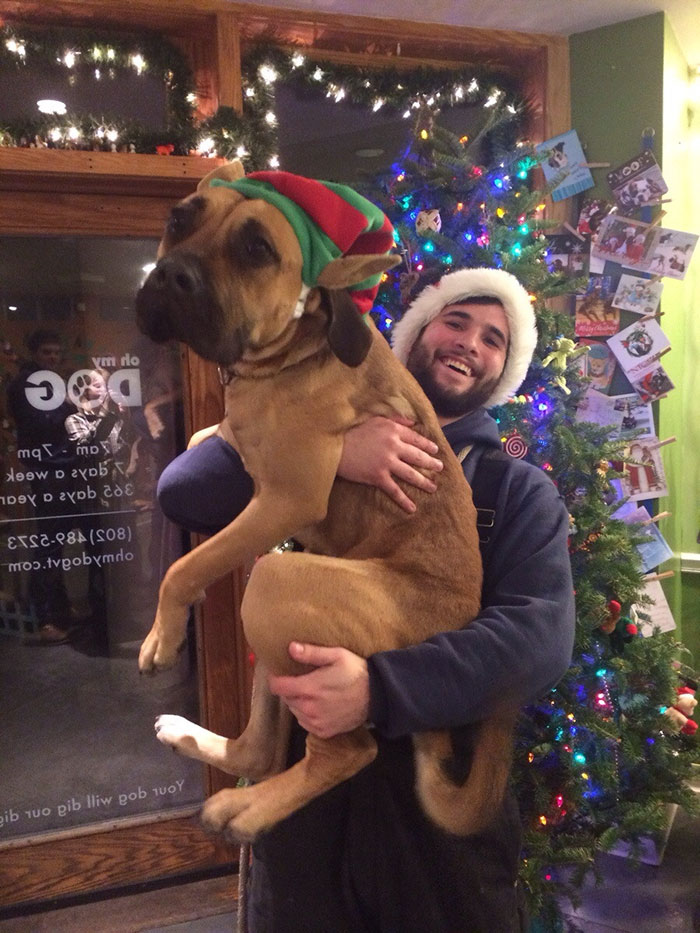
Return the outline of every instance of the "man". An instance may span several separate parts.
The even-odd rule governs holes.
[[[35,500],[37,522],[35,539],[50,542],[36,546],[31,553],[32,563],[42,568],[30,571],[30,591],[38,622],[38,636],[40,644],[53,645],[66,643],[72,622],[72,612],[60,563],[63,550],[61,533],[71,528],[62,517],[74,511],[69,502],[62,500],[60,494],[70,488],[70,467],[74,465],[74,455],[70,447],[65,427],[65,419],[76,411],[75,406],[65,399],[56,407],[49,409],[35,403],[33,396],[37,391],[37,385],[45,385],[34,374],[38,372],[59,372],[63,364],[63,350],[58,332],[42,328],[30,334],[25,341],[32,358],[22,363],[18,373],[7,386],[7,405],[16,427],[18,456],[22,468],[32,474],[31,487]],[[44,388],[45,395],[50,396],[51,389]]]
[[[485,832],[467,839],[445,835],[429,822],[415,800],[411,733],[429,729],[454,729],[453,742],[468,757],[469,725],[482,719],[504,695],[530,700],[552,687],[568,667],[573,641],[573,594],[567,547],[568,513],[549,478],[528,463],[490,456],[501,448],[498,428],[484,408],[505,401],[521,385],[537,341],[534,316],[528,295],[512,276],[499,270],[476,269],[453,272],[420,294],[394,330],[394,350],[425,390],[475,492],[476,508],[487,509],[481,522],[484,577],[482,613],[463,630],[442,634],[414,647],[361,658],[344,649],[291,643],[290,656],[314,668],[300,677],[270,677],[270,688],[285,700],[302,727],[324,738],[371,721],[381,749],[375,763],[278,825],[255,845],[248,916],[252,933],[324,933],[370,931],[385,933],[507,933],[525,928],[517,882],[521,829],[516,803],[509,795]],[[160,484],[161,505],[172,519],[193,527],[182,510],[199,517],[195,530],[212,531],[239,512],[250,496],[236,453],[211,437],[166,469]],[[429,489],[430,482],[415,467],[438,469],[433,448],[404,424],[374,418],[348,434],[339,473],[347,479],[378,485],[407,509],[413,508],[397,478]],[[302,757],[303,732],[293,733],[291,758]],[[489,476],[491,505],[479,502]]]

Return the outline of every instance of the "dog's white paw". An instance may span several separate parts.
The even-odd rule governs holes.
[[[206,731],[201,727],[178,715],[165,714],[157,717],[155,723],[156,738],[162,743],[185,755],[192,756],[196,753],[199,741]]]

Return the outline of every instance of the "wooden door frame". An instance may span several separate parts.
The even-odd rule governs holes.
[[[0,148],[0,235],[60,235],[160,237],[169,210],[176,201],[195,190],[197,183],[215,164],[200,158],[164,158],[158,156]],[[164,877],[235,865],[239,851],[207,836],[192,819],[149,814],[120,822],[74,829],[7,844],[0,849],[0,906],[16,905],[70,895],[78,895]],[[203,722],[221,734],[238,734],[247,714],[249,669],[237,611],[244,582],[241,571],[213,586],[196,619],[199,693]],[[182,355],[187,431],[192,431],[221,420],[224,399],[215,368],[187,350]],[[203,768],[203,790],[209,794],[225,784],[225,777]],[[222,697],[232,698],[230,703],[215,702]],[[153,877],[154,862],[158,866],[157,877]]]

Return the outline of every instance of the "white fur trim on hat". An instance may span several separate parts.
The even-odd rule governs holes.
[[[527,292],[513,275],[502,270],[485,268],[460,269],[447,274],[434,285],[429,285],[419,294],[393,329],[392,342],[394,353],[405,365],[411,349],[424,327],[434,319],[446,305],[465,301],[472,297],[494,297],[503,304],[509,328],[509,343],[504,371],[484,407],[490,407],[503,403],[515,393],[526,376],[537,341],[536,320],[531,300]]]

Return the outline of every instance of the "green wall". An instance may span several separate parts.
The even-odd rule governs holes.
[[[589,161],[618,165],[640,152],[644,133],[649,126],[654,130],[654,150],[668,184],[671,203],[664,205],[667,212],[661,224],[676,229],[698,232],[699,205],[697,177],[691,178],[690,163],[700,157],[700,112],[689,125],[687,101],[688,67],[664,13],[656,13],[630,21],[570,36],[572,104],[572,126],[577,130]],[[676,576],[663,583],[679,630],[679,637],[692,652],[694,667],[700,666],[700,576],[680,567],[700,567],[700,548],[696,542],[700,520],[700,470],[697,452],[700,448],[700,424],[694,414],[700,392],[700,315],[691,313],[700,303],[700,254],[698,250],[683,283],[665,278],[661,324],[672,343],[672,352],[664,356],[664,365],[677,388],[657,405],[656,422],[660,440],[676,435],[677,441],[662,448],[670,495],[659,502],[659,509],[673,514],[661,523],[661,529],[674,551],[674,559],[664,564],[662,570],[673,569]],[[593,169],[597,195],[610,198],[605,169]]]

